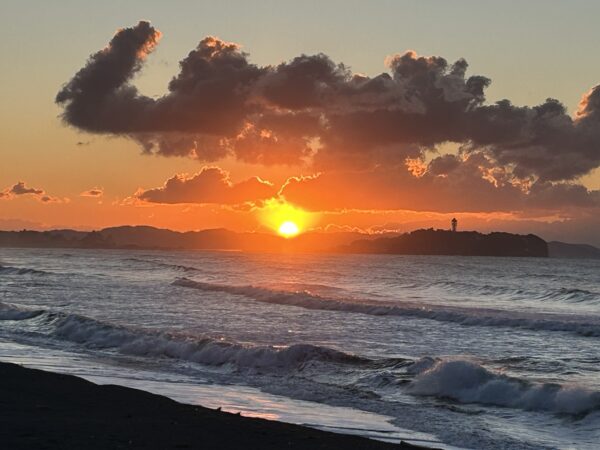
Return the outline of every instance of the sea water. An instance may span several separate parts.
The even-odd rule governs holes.
[[[117,383],[167,395],[179,401],[280,420],[394,441],[406,438],[429,445],[477,449],[596,449],[600,440],[600,261],[523,258],[371,255],[254,254],[229,252],[37,249],[0,249],[0,360],[77,375],[102,383]]]

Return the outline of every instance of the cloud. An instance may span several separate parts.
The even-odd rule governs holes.
[[[66,198],[62,199],[61,198],[48,195],[43,195],[39,197],[39,201],[46,204],[51,203],[68,203],[70,200]]]
[[[98,198],[103,196],[104,192],[103,188],[95,187],[80,193],[81,198],[82,197],[87,197]]]
[[[316,163],[329,168],[347,164],[400,165],[405,158],[422,155],[437,144],[450,141],[463,144],[465,153],[483,152],[497,165],[506,168],[514,178],[548,181],[572,180],[600,166],[600,87],[595,87],[585,95],[574,118],[570,117],[561,103],[551,98],[537,106],[515,106],[508,100],[486,105],[484,92],[492,80],[480,75],[467,76],[468,63],[462,58],[452,64],[438,56],[423,57],[411,51],[387,57],[388,71],[373,77],[353,73],[343,64],[334,62],[325,54],[301,55],[276,66],[256,66],[239,45],[208,36],[180,62],[180,71],[169,83],[167,93],[158,99],[142,95],[131,82],[159,41],[161,33],[144,20],[133,27],[119,30],[105,48],[92,55],[87,64],[57,93],[56,102],[63,107],[63,118],[66,123],[85,131],[129,136],[141,144],[145,152],[173,156],[188,156],[206,161],[214,161],[230,155],[258,164],[296,164],[314,159]],[[315,140],[320,142],[318,151],[306,144]],[[273,116],[280,122],[273,125]]]
[[[135,26],[118,30],[106,48],[94,53],[83,67],[62,87],[56,97],[64,122],[86,132],[128,137],[140,145],[144,153],[191,158],[209,162],[231,157],[247,163],[263,165],[286,164],[300,166],[320,176],[290,179],[281,192],[288,199],[313,208],[410,208],[421,211],[509,211],[526,209],[595,208],[599,196],[578,183],[579,178],[600,166],[600,85],[585,93],[573,117],[559,101],[551,98],[536,106],[517,106],[507,99],[489,104],[484,95],[492,80],[482,75],[468,75],[468,62],[462,58],[452,63],[439,56],[422,56],[411,50],[385,58],[386,70],[372,77],[356,73],[322,53],[301,55],[276,65],[259,66],[253,63],[239,45],[211,36],[205,37],[181,62],[164,95],[157,98],[142,95],[132,82],[162,35],[148,22],[141,21]],[[175,176],[162,187],[141,192],[138,197],[149,202],[231,202],[270,195],[270,188],[258,179],[248,182],[262,194],[235,196],[232,191],[247,191],[230,182],[224,172],[213,169],[214,195],[200,186],[211,174],[202,172],[192,177]],[[439,146],[454,142],[459,149],[457,154],[437,154]]]
[[[20,181],[13,185],[8,192],[9,194],[20,195],[32,194],[36,195],[40,195],[44,194],[44,190],[40,189],[32,188],[27,187],[23,181]]]
[[[205,167],[199,172],[191,176],[181,174],[175,175],[166,181],[162,187],[139,191],[134,195],[137,199],[151,203],[161,203],[168,204],[189,203],[204,204],[208,203],[234,205],[250,202],[258,202],[272,197],[276,194],[276,190],[272,184],[257,177],[253,177],[237,183],[231,181],[228,173],[218,167]]]
[[[31,187],[28,187],[24,181],[19,181],[11,187],[6,188],[4,191],[0,192],[0,199],[11,199],[22,196],[28,195],[33,197],[43,203],[63,203],[71,201],[67,198],[60,198],[52,196],[46,193],[45,190]]]
[[[493,165],[483,153],[470,155],[463,161],[458,156],[447,155],[432,160],[424,173],[415,176],[408,167],[403,170],[395,168],[378,168],[374,170],[325,172],[313,176],[289,178],[280,191],[280,195],[288,201],[312,211],[337,211],[346,209],[361,210],[402,210],[444,212],[516,212],[527,210],[542,212],[588,208],[600,208],[600,191],[591,191],[580,185],[571,183],[536,182],[530,186],[514,185],[507,174]]]

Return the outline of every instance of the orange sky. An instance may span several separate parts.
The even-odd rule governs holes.
[[[512,105],[504,107],[514,116],[537,114],[546,128],[562,120],[566,125],[537,135],[515,156],[508,138],[482,136],[482,129],[497,126],[496,116],[473,84],[486,84],[450,62],[409,52],[391,56],[382,75],[366,76],[346,71],[324,56],[303,57],[278,66],[254,66],[236,45],[210,38],[187,57],[190,69],[170,67],[179,81],[162,100],[139,93],[129,107],[140,108],[153,102],[152,110],[133,109],[140,114],[120,129],[111,116],[126,114],[120,88],[139,84],[148,91],[148,80],[133,78],[105,95],[117,105],[90,120],[89,111],[99,111],[88,99],[99,84],[91,78],[78,84],[74,76],[80,68],[97,70],[82,58],[64,63],[65,98],[58,103],[38,109],[38,98],[25,96],[18,102],[0,109],[0,120],[9,125],[0,137],[4,160],[0,173],[0,229],[69,227],[91,229],[127,224],[144,224],[181,230],[223,227],[235,230],[276,230],[289,213],[273,212],[274,203],[304,210],[301,229],[403,230],[424,226],[445,226],[457,215],[462,226],[487,230],[500,226],[513,231],[532,230],[565,240],[590,242],[589,228],[600,211],[598,155],[597,93],[582,85],[585,100],[572,115],[549,102],[524,110]],[[206,81],[195,66],[200,61],[214,66],[210,81],[213,85],[188,112],[181,102],[190,79]],[[157,68],[147,35],[130,62],[132,74]],[[552,132],[564,132],[565,139],[575,137],[573,148],[561,147],[545,137]],[[236,67],[237,85],[222,87],[228,76],[220,64]],[[147,33],[158,41],[158,31],[141,23],[123,33]],[[419,70],[436,74],[433,86],[423,88]],[[124,61],[116,39],[97,56],[102,65],[102,52],[111,51]],[[195,141],[193,152],[174,141],[159,147],[172,138]],[[408,98],[410,83],[422,90],[419,97]],[[149,143],[154,154],[142,154],[140,146]],[[431,97],[431,89],[439,90],[445,98]],[[467,121],[486,120],[473,129]],[[449,123],[462,113],[466,122]],[[215,100],[207,100],[217,89],[223,89]],[[240,100],[241,82],[249,87]],[[518,125],[514,133],[532,130]],[[105,30],[105,41],[110,40],[111,30]],[[439,108],[446,116],[429,113]],[[91,55],[103,47],[87,49]],[[47,92],[46,102],[57,93]],[[202,109],[212,101],[212,109]],[[459,108],[455,114],[446,108]]]

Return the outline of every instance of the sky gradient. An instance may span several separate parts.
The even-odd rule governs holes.
[[[238,230],[273,229],[264,212],[289,203],[310,212],[310,226],[324,229],[403,230],[421,226],[447,226],[450,217],[458,215],[462,227],[539,233],[545,238],[598,244],[600,131],[593,95],[586,108],[581,98],[600,82],[600,61],[596,56],[600,33],[595,23],[600,7],[594,2],[413,2],[260,2],[258,6],[243,2],[105,2],[101,3],[4,1],[0,7],[0,56],[3,60],[0,117],[4,125],[0,140],[0,229],[65,227],[89,229],[124,224],[146,224],[182,230],[222,227]],[[104,111],[124,127],[88,115],[115,98],[112,91],[98,104],[98,84],[66,85],[94,54],[106,47],[118,29],[137,26],[139,20],[148,20],[151,33],[162,34],[154,50],[136,61],[124,85],[138,87],[134,103],[115,103]],[[240,44],[227,54],[246,68],[233,90],[211,91],[221,96],[207,103],[207,92],[187,110],[181,101],[193,97],[182,80],[180,89],[167,88],[171,79],[185,73],[177,64],[187,56],[194,83],[198,79],[197,61],[215,62],[214,54],[197,52],[193,60],[187,55],[208,35],[224,40],[203,41],[205,51],[224,41]],[[197,141],[227,140],[227,146],[205,144],[202,157],[156,145],[175,136]],[[499,126],[494,103],[509,98],[512,127]],[[425,64],[434,84],[425,86],[414,64]],[[389,74],[376,96],[370,83],[383,73]],[[463,58],[469,63],[465,74],[454,71],[453,63]],[[144,115],[138,107],[141,101],[153,103],[152,112]],[[492,81],[474,89],[476,74]],[[546,98],[558,99],[567,110],[559,111]],[[224,80],[229,72],[215,72],[216,80]],[[192,113],[194,126],[182,126]],[[303,66],[295,57],[310,55]],[[58,92],[65,92],[62,101],[54,103]],[[129,124],[129,106],[136,112]],[[247,92],[238,96],[241,81]],[[533,109],[542,104],[549,112]],[[307,88],[306,78],[317,82]],[[465,117],[458,124],[448,120]],[[394,112],[382,118],[380,111]]]

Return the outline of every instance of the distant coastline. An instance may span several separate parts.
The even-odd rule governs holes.
[[[366,253],[428,255],[485,256],[540,257],[548,257],[548,243],[534,234],[523,235],[500,232],[495,232],[484,234],[473,231],[465,231],[461,232],[429,229],[427,230],[418,230],[395,237],[386,237],[369,240],[357,240],[342,248],[341,251],[351,253]]]
[[[198,231],[180,232],[146,226],[123,226],[102,229],[98,231],[54,230],[46,231],[0,231],[0,247],[33,248],[127,249],[154,250],[225,250],[255,252],[351,253],[434,255],[490,256],[555,257],[564,258],[600,258],[600,249],[589,245],[558,242],[547,242],[533,234],[524,235],[500,232],[485,234],[474,231],[453,232],[446,230],[423,229],[405,233],[370,234],[355,232],[308,232],[291,239],[267,233],[239,233],[224,229],[210,229]]]

